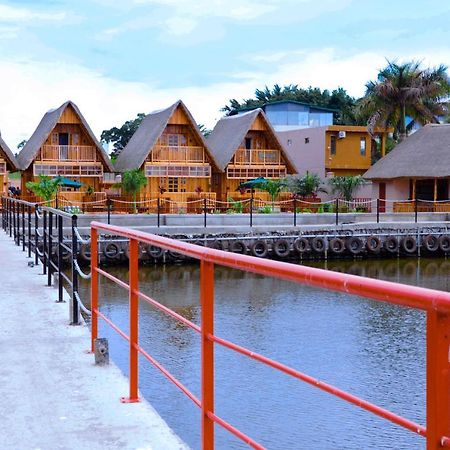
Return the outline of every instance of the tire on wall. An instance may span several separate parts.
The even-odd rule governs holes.
[[[441,251],[446,253],[449,252],[450,252],[450,236],[446,235],[443,235],[439,237],[439,247]]]
[[[257,240],[251,244],[250,249],[252,255],[256,257],[264,258],[268,255],[268,251],[269,249],[268,245],[265,241],[261,240]]]
[[[85,261],[91,261],[91,253],[90,244],[89,244],[84,243],[80,245],[79,250],[79,254],[81,258]]]
[[[353,236],[346,239],[346,247],[350,253],[356,255],[362,252],[364,248],[364,246],[363,242],[361,238],[356,236]]]
[[[401,246],[402,250],[409,254],[414,254],[417,250],[417,243],[415,237],[411,236],[406,236],[401,239]]]
[[[106,243],[103,249],[103,254],[107,260],[114,260],[120,257],[120,247],[117,243],[113,242],[110,242]]]
[[[376,253],[380,251],[382,247],[382,242],[379,236],[374,235],[367,237],[366,244],[366,249],[372,253]]]
[[[345,250],[346,248],[344,240],[341,238],[335,237],[330,240],[328,246],[330,250],[334,253],[338,254],[342,254]]]
[[[154,259],[158,259],[162,257],[164,253],[164,249],[163,249],[160,247],[159,247],[149,244],[146,248],[147,255]]]
[[[385,239],[384,244],[384,248],[390,253],[397,253],[397,252],[399,248],[399,243],[397,237],[393,236],[389,236]]]
[[[326,248],[326,242],[325,238],[321,237],[316,237],[312,239],[311,243],[311,247],[314,251],[318,253],[322,253],[325,252]]]
[[[309,239],[305,237],[300,237],[294,240],[293,247],[295,251],[301,254],[305,253],[311,250]]]
[[[422,244],[426,250],[430,252],[434,252],[438,250],[439,248],[439,239],[437,236],[433,235],[428,235],[423,239]]]
[[[234,253],[242,254],[246,254],[247,252],[247,246],[245,242],[246,241],[240,240],[235,240],[237,241],[233,241],[230,245],[230,251]]]
[[[284,258],[290,255],[290,244],[288,240],[286,239],[278,239],[273,243],[272,250],[275,255],[280,258]]]

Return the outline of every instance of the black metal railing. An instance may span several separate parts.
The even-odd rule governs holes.
[[[83,304],[78,293],[78,277],[90,278],[90,274],[84,274],[78,263],[79,243],[85,243],[89,241],[83,239],[78,230],[78,216],[50,207],[32,203],[19,199],[7,197],[1,197],[2,215],[2,229],[13,238],[16,245],[22,247],[22,251],[26,251],[30,259],[34,253],[34,265],[42,264],[42,273],[47,276],[47,286],[53,286],[54,274],[58,274],[55,280],[58,284],[58,302],[64,302],[64,286],[65,282],[70,298],[70,323],[76,325],[80,323],[80,310],[90,316],[90,312]],[[70,271],[63,270],[70,265]]]

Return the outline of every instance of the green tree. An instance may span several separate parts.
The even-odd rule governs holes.
[[[17,145],[17,149],[21,150],[26,144],[27,142],[27,140],[25,139],[23,140]]]
[[[307,197],[316,196],[318,192],[322,192],[326,193],[327,191],[321,187],[322,181],[318,174],[308,172],[301,176],[297,175],[293,175],[289,176],[283,181],[289,191],[296,194],[301,197]]]
[[[56,195],[58,188],[62,181],[56,178],[52,180],[50,177],[43,175],[39,175],[39,178],[37,182],[30,181],[26,183],[26,187],[32,191],[36,196],[43,198],[47,205],[50,206],[52,200]]]
[[[284,180],[274,180],[266,179],[265,181],[260,184],[256,184],[254,187],[261,190],[266,192],[270,195],[272,203],[273,202],[275,202],[277,198],[281,191],[283,191],[286,187]],[[272,205],[272,212],[273,210],[273,203]]]
[[[441,65],[436,68],[422,68],[420,62],[413,61],[400,64],[388,61],[387,66],[380,71],[376,81],[369,81],[366,85],[366,95],[361,101],[358,109],[359,117],[368,117],[368,130],[372,134],[377,126],[386,127],[393,127],[395,140],[402,140],[417,122],[422,125],[428,123],[439,123],[439,117],[448,114],[448,97],[450,93],[450,84],[446,66]],[[407,125],[406,120],[407,116],[411,118],[411,122]]]
[[[123,190],[127,193],[132,194],[133,198],[133,209],[135,214],[137,213],[136,200],[137,195],[140,191],[147,183],[147,179],[143,171],[138,168],[124,172],[122,175],[122,180],[120,184]]]
[[[336,176],[329,179],[329,183],[332,189],[332,193],[337,195],[341,198],[346,201],[353,201],[353,196],[357,188],[365,184],[366,182],[361,175],[356,176]]]
[[[111,153],[111,157],[112,159],[116,158],[120,152],[127,144],[131,138],[138,128],[142,121],[145,117],[145,113],[138,113],[136,118],[131,120],[126,121],[120,128],[114,127],[108,130],[104,130],[101,134],[101,142],[108,143],[113,142],[113,150]]]
[[[204,124],[198,124],[199,131],[200,131],[205,138],[207,137],[211,134],[212,130],[207,128]]]

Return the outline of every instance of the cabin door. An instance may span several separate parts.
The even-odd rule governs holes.
[[[60,160],[66,160],[68,159],[69,143],[69,134],[67,133],[59,133],[59,142],[60,156]]]
[[[385,213],[386,211],[386,201],[385,203],[386,197],[386,183],[379,183],[379,212],[381,213]]]

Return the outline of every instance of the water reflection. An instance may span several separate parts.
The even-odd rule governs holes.
[[[420,423],[424,423],[425,399],[425,365],[424,316],[422,312],[338,293],[334,293],[224,268],[217,266],[215,276],[216,334],[285,363]],[[424,439],[317,390],[222,348],[216,347],[216,407],[219,414],[270,449],[423,449]],[[140,338],[144,347],[199,396],[199,338],[193,331],[142,302],[140,306]],[[409,259],[308,262],[311,266],[449,291],[450,262],[442,259]],[[140,270],[140,287],[146,293],[196,323],[200,321],[199,298],[199,267],[193,264],[184,266],[146,267]],[[146,362],[141,361],[141,390],[174,430],[193,448],[199,448],[199,414],[197,409]],[[100,288],[102,310],[124,329],[128,329],[127,294],[103,278]],[[110,339],[112,358],[127,373],[127,349],[125,343],[103,324],[100,333]],[[217,449],[248,448],[218,428],[217,433]],[[127,282],[127,271],[123,268],[107,269]],[[83,284],[83,296],[88,295],[87,285]]]

